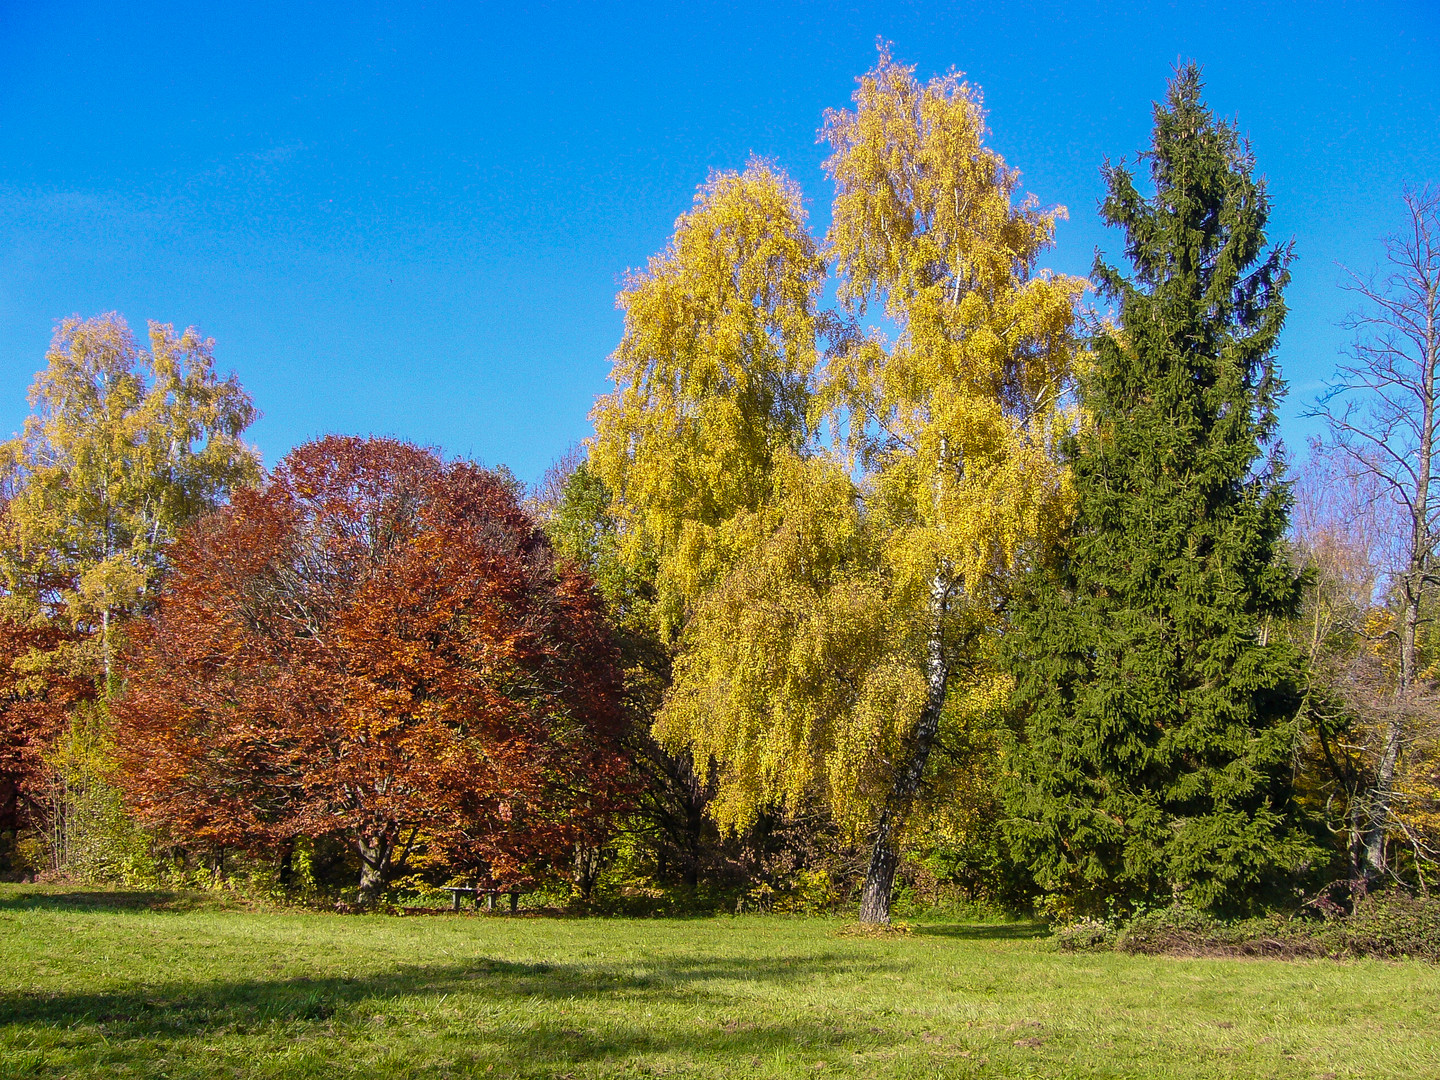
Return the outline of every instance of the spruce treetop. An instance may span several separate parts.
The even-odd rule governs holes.
[[[1176,73],[1164,104],[1156,103],[1152,148],[1138,156],[1148,164],[1155,195],[1146,199],[1136,188],[1134,175],[1122,164],[1102,168],[1109,193],[1100,206],[1102,219],[1125,231],[1125,254],[1134,272],[1128,277],[1097,254],[1092,274],[1101,294],[1116,303],[1129,349],[1112,332],[1101,332],[1096,348],[1120,350],[1097,370],[1110,374],[1155,375],[1171,366],[1186,377],[1172,388],[1183,396],[1198,395],[1191,406],[1231,416],[1234,423],[1249,423],[1254,440],[1264,445],[1274,439],[1276,402],[1283,391],[1272,358],[1287,311],[1282,292],[1290,281],[1291,244],[1277,245],[1266,252],[1269,200],[1264,178],[1254,178],[1254,153],[1233,124],[1217,121],[1203,101],[1199,66],[1188,64]],[[1103,380],[1101,401],[1120,407],[1137,403],[1143,382],[1120,378]],[[1253,394],[1253,408],[1236,412],[1235,394]]]
[[[1023,589],[1009,646],[1024,726],[1012,802],[1011,837],[1042,888],[1081,908],[1184,896],[1204,906],[1242,906],[1301,866],[1313,851],[1296,819],[1288,766],[1296,734],[1300,670],[1294,651],[1271,638],[1271,622],[1296,610],[1300,582],[1281,552],[1291,498],[1275,429],[1275,405],[1283,389],[1273,355],[1283,319],[1290,246],[1267,247],[1268,198],[1248,144],[1203,105],[1199,71],[1193,64],[1178,71],[1155,115],[1152,145],[1143,156],[1155,191],[1144,197],[1125,166],[1105,166],[1104,219],[1124,230],[1128,275],[1096,258],[1095,279],[1116,310],[1093,341],[1093,368],[1080,380],[1081,430],[1068,444],[1078,508],[1071,536]]]

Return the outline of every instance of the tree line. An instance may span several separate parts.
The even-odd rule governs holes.
[[[624,328],[592,436],[528,492],[509,475],[393,440],[329,437],[295,449],[268,474],[241,437],[257,413],[237,381],[216,376],[211,342],[154,324],[144,350],[117,315],[60,324],[24,432],[5,447],[0,633],[0,810],[12,872],[227,875],[225,856],[286,888],[349,877],[366,906],[393,888],[469,883],[478,890],[551,889],[593,904],[613,896],[821,906],[854,899],[865,922],[888,922],[895,895],[922,889],[1072,917],[1180,901],[1215,912],[1350,900],[1387,884],[1429,890],[1440,832],[1435,771],[1435,373],[1440,360],[1440,196],[1414,188],[1383,274],[1352,277],[1354,347],[1314,409],[1327,424],[1298,480],[1278,436],[1276,410],[1286,389],[1276,360],[1293,249],[1268,239],[1270,200],[1249,144],[1205,106],[1197,67],[1178,69],[1135,163],[1105,164],[1102,218],[1123,240],[1123,260],[1097,255],[1090,281],[1042,269],[1062,208],[1043,208],[991,145],[979,90],[953,73],[925,82],[883,50],[846,109],[827,112],[821,132],[835,193],[826,235],[811,231],[799,185],[766,160],[710,177],[660,253],[621,288]]]

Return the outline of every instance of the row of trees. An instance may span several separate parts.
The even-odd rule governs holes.
[[[898,878],[922,867],[994,899],[1042,898],[1054,911],[1111,911],[1178,897],[1211,909],[1237,909],[1339,881],[1370,888],[1388,875],[1426,888],[1435,835],[1430,611],[1435,597],[1434,376],[1440,357],[1440,201],[1420,191],[1407,199],[1414,231],[1392,245],[1393,277],[1362,281],[1355,356],[1321,404],[1332,434],[1295,501],[1274,420],[1283,387],[1275,362],[1291,249],[1267,244],[1268,197],[1247,144],[1203,106],[1198,70],[1180,70],[1156,113],[1145,195],[1128,167],[1107,165],[1104,219],[1124,234],[1126,269],[1096,259],[1100,314],[1083,308],[1088,282],[1038,268],[1062,211],[1017,198],[1020,176],[989,147],[979,92],[953,75],[923,83],[884,52],[847,109],[825,116],[835,196],[827,236],[810,232],[799,187],[769,162],[711,177],[667,245],[620,293],[626,324],[591,440],[526,497],[510,477],[393,441],[329,438],[297,449],[265,477],[239,438],[255,412],[238,384],[215,377],[209,343],[156,326],[144,352],[116,317],[63,323],[34,395],[37,416],[8,449],[0,796],[12,836],[48,821],[53,860],[91,792],[111,792],[111,827],[152,852],[243,851],[288,873],[302,847],[344,839],[366,903],[403,871],[506,889],[564,876],[587,895],[606,866],[634,885],[826,882],[825,896],[857,886],[862,920],[886,921]]]
[[[1412,232],[1391,245],[1392,278],[1363,284],[1355,358],[1320,405],[1332,435],[1316,456],[1374,497],[1292,541],[1293,495],[1274,414],[1284,389],[1275,360],[1292,248],[1266,244],[1269,199],[1247,143],[1205,107],[1197,68],[1179,70],[1155,116],[1145,195],[1130,168],[1106,165],[1103,219],[1123,233],[1127,269],[1097,258],[1092,280],[1108,309],[1082,312],[1084,282],[1036,269],[1060,212],[1014,199],[1019,177],[987,146],[978,92],[951,75],[927,83],[885,54],[856,91],[854,110],[829,113],[822,132],[836,194],[825,239],[808,233],[798,188],[767,162],[710,180],[662,253],[621,292],[626,327],[575,501],[591,506],[599,483],[628,593],[650,604],[638,627],[669,660],[652,730],[665,748],[712,769],[711,817],[741,831],[765,812],[818,798],[841,833],[871,846],[860,917],[884,921],[902,852],[987,836],[1030,887],[1062,909],[1100,911],[1180,897],[1205,908],[1238,909],[1340,878],[1363,890],[1397,870],[1389,850],[1398,837],[1410,847],[1407,877],[1422,887],[1431,852],[1433,701],[1425,640],[1434,593],[1433,412],[1440,311],[1436,197],[1407,195]],[[1364,618],[1347,639],[1303,630],[1355,529],[1384,505],[1402,508],[1405,530],[1375,532],[1393,557],[1354,603]],[[1409,815],[1396,813],[1397,770],[1408,755]],[[1365,694],[1333,669],[1369,665]],[[1343,834],[1344,871],[1326,827]],[[833,283],[837,307],[819,303]]]
[[[630,793],[616,655],[604,615],[583,572],[556,558],[509,477],[391,440],[330,437],[295,450],[266,477],[239,437],[256,412],[235,381],[215,378],[209,342],[155,325],[147,352],[115,315],[63,322],[32,397],[38,412],[10,446],[5,546],[3,823],[11,841],[42,824],[55,872],[122,874],[135,846],[206,853],[218,870],[228,849],[290,865],[297,841],[342,837],[358,859],[360,902],[369,904],[414,854],[490,888],[525,885],[576,844],[591,843]]]

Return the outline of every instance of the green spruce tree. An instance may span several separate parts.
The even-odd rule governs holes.
[[[1281,552],[1291,498],[1275,433],[1279,381],[1273,357],[1284,314],[1289,246],[1267,248],[1268,198],[1247,144],[1203,105],[1199,69],[1192,65],[1176,72],[1165,103],[1157,106],[1148,166],[1155,194],[1143,197],[1126,167],[1105,165],[1104,221],[1124,229],[1130,276],[1097,258],[1093,274],[1117,314],[1094,339],[1094,369],[1081,381],[1082,428],[1067,448],[1078,502],[1072,534],[1029,576],[1017,599],[1009,648],[1022,724],[1006,826],[1013,848],[1043,890],[1081,912],[1182,898],[1205,909],[1242,909],[1297,870],[1315,851],[1293,808],[1290,779],[1302,674],[1297,655],[1270,627],[1296,610],[1301,584]]]

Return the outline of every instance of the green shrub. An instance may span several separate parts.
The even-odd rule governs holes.
[[[1354,956],[1408,957],[1440,963],[1440,899],[1416,896],[1400,892],[1389,892],[1366,898],[1359,903],[1354,914],[1346,919],[1333,921],[1344,923],[1344,953]]]
[[[1053,935],[1058,946],[1066,950],[1114,949],[1131,954],[1214,956],[1331,957],[1415,958],[1440,963],[1440,900],[1393,891],[1362,899],[1351,914],[1326,918],[1304,914],[1275,914],[1238,920],[1219,919],[1182,904],[1144,912],[1115,927],[1095,919],[1081,919],[1058,926]]]
[[[1086,916],[1056,928],[1054,934],[1056,942],[1062,950],[1071,951],[1093,950],[1113,947],[1115,938],[1115,930],[1104,921]]]

